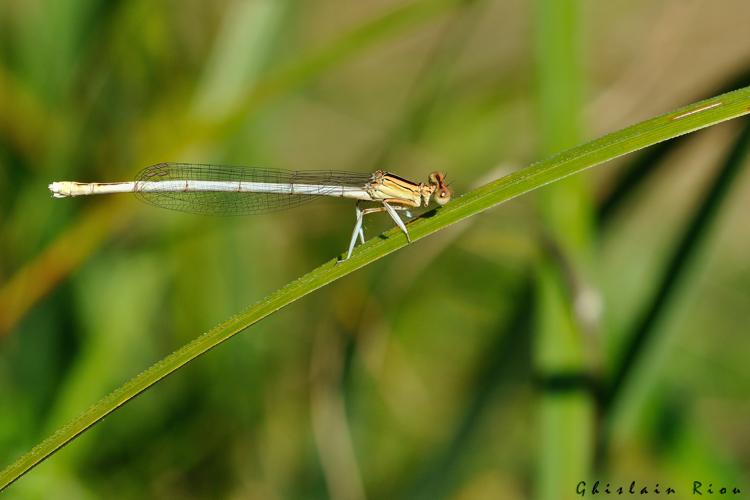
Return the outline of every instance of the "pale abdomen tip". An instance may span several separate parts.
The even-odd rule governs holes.
[[[48,187],[52,194],[56,198],[61,198],[71,196],[70,182],[54,182],[50,184],[49,183]]]

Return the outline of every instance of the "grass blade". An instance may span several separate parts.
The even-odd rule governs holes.
[[[538,451],[535,470],[535,498],[542,499],[569,498],[559,493],[588,474],[591,459],[589,451],[594,432],[594,404],[590,394],[580,390],[586,388],[557,383],[572,373],[584,373],[590,369],[583,319],[575,306],[579,288],[587,282],[590,274],[593,236],[591,223],[593,206],[589,179],[578,176],[556,184],[542,191],[536,198],[543,225],[543,236],[549,248],[536,263],[533,356],[534,369],[545,380],[554,382],[541,384],[537,404]],[[534,11],[537,81],[537,103],[540,126],[540,148],[547,155],[570,147],[581,141],[581,113],[585,82],[582,18],[582,3],[578,0],[535,0]]]
[[[694,104],[627,128],[561,153],[471,191],[442,208],[429,213],[410,224],[410,233],[414,242],[448,226],[523,194],[620,156],[686,133],[750,113],[750,86],[742,89]],[[127,402],[179,368],[267,316],[324,286],[406,245],[407,241],[397,228],[362,245],[350,260],[340,265],[331,260],[287,285],[164,358],[111,393],[30,451],[0,473],[0,491],[5,488],[89,428]]]

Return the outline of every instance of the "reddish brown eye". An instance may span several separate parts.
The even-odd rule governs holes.
[[[440,205],[443,205],[450,201],[451,196],[451,192],[445,181],[445,176],[442,172],[436,171],[430,174],[428,178],[433,190],[433,200]]]

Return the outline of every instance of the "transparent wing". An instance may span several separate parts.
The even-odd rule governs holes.
[[[176,163],[162,163],[145,168],[135,179],[135,191],[137,196],[146,202],[159,207],[191,213],[210,215],[243,215],[268,213],[292,208],[343,189],[361,190],[370,179],[372,174],[340,171],[294,171],[219,165]],[[292,194],[284,192],[264,192],[260,193],[212,190],[168,192],[146,190],[149,184],[158,181],[208,181],[254,183],[273,185],[305,184],[319,187],[304,194]]]

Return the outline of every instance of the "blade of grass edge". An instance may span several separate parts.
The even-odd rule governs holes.
[[[693,104],[613,133],[563,152],[469,192],[442,208],[428,213],[410,224],[411,238],[415,241],[457,222],[540,187],[620,156],[681,135],[750,113],[750,86],[720,96]],[[0,473],[0,492],[9,485],[99,421],[127,402],[179,368],[267,316],[312,292],[406,245],[406,238],[395,228],[369,241],[357,250],[350,260],[339,265],[331,260],[283,287],[244,311],[232,317],[156,363],[105,397],[24,455]]]

